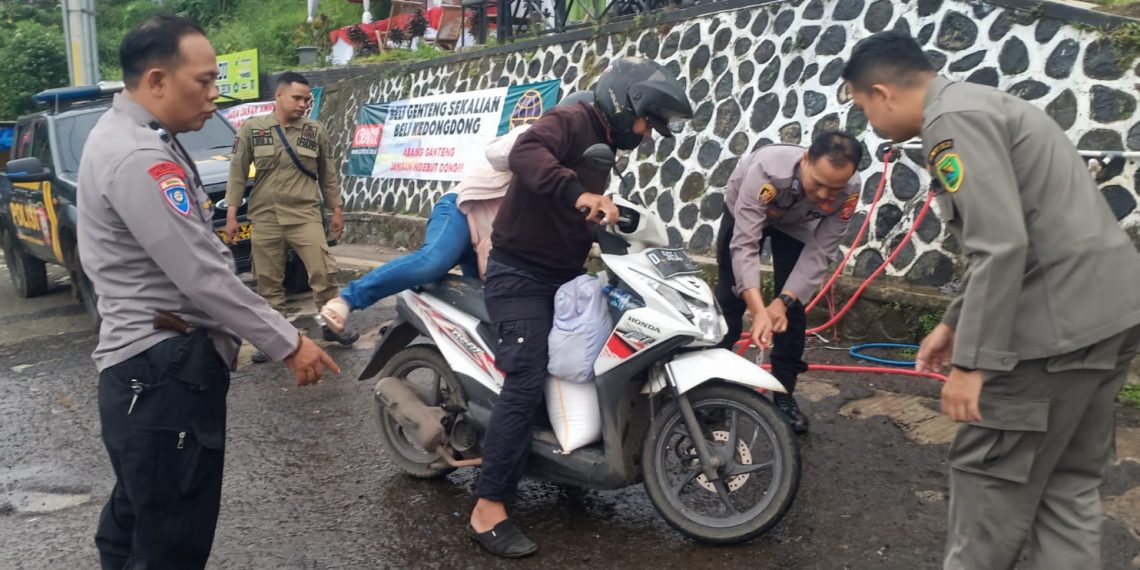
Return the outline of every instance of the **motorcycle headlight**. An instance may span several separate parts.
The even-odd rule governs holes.
[[[676,309],[690,321],[694,321],[694,315],[685,299],[674,289],[657,281],[649,281],[650,286],[671,304]]]
[[[700,329],[706,340],[717,340],[721,335],[720,318],[714,306],[710,306],[698,300],[689,298],[666,284],[654,279],[647,278],[644,280],[672,306],[687,319]]]

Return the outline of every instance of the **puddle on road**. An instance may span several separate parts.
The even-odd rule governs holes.
[[[886,416],[902,429],[907,438],[919,444],[948,444],[953,440],[958,428],[957,424],[930,408],[934,400],[918,396],[893,393],[876,390],[875,395],[869,398],[847,403],[839,410],[843,417],[864,419],[875,416]]]
[[[70,508],[85,504],[92,499],[91,494],[68,494],[29,492],[16,491],[0,499],[0,513],[13,512],[20,514],[45,514]]]
[[[820,379],[807,374],[802,374],[797,385],[796,394],[805,398],[812,402],[819,402],[827,398],[840,395],[840,391],[832,382]]]

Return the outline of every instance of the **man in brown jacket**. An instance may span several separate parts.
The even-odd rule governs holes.
[[[627,150],[636,148],[654,127],[665,136],[672,136],[667,126],[670,121],[692,117],[692,108],[680,84],[661,66],[640,57],[616,59],[594,88],[595,104],[581,103],[552,109],[520,136],[509,156],[513,180],[493,226],[492,249],[485,277],[485,303],[499,342],[495,349],[496,365],[506,376],[483,441],[483,464],[477,491],[478,499],[466,533],[494,555],[516,558],[531,555],[539,549],[508,517],[503,502],[515,493],[530,449],[534,416],[541,403],[548,362],[547,338],[553,325],[554,297],[559,287],[584,272],[584,264],[594,238],[590,222],[617,223],[618,209],[604,193],[609,176],[578,160],[588,147],[600,143]]]

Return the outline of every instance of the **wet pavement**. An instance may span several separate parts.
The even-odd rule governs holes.
[[[230,423],[222,510],[210,568],[597,568],[937,568],[945,529],[947,427],[937,415],[937,385],[919,379],[859,376],[812,375],[802,381],[802,405],[812,418],[812,432],[801,440],[804,466],[799,496],[787,517],[768,534],[738,547],[705,547],[685,539],[660,519],[640,486],[612,492],[592,492],[527,480],[512,512],[543,548],[534,558],[508,563],[489,558],[462,534],[473,500],[475,471],[464,469],[436,482],[405,478],[386,460],[377,439],[370,384],[354,381],[376,341],[378,324],[394,315],[390,302],[353,316],[353,323],[366,333],[354,349],[329,348],[346,373],[309,388],[297,388],[283,364],[249,365],[250,347],[243,347],[242,368],[234,377],[229,400]],[[0,267],[0,562],[2,568],[95,568],[97,559],[92,537],[99,510],[114,481],[99,437],[95,370],[89,356],[96,339],[77,305],[71,301],[64,276],[54,271],[55,287],[48,296],[24,301],[14,296],[4,267]],[[1140,568],[1140,409],[1118,408],[1121,434],[1117,463],[1111,466],[1103,491],[1108,514],[1104,536],[1105,568]],[[808,360],[842,361],[840,352],[812,349]]]

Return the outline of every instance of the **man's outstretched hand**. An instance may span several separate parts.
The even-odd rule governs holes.
[[[298,387],[317,383],[326,369],[336,374],[340,374],[340,368],[330,356],[310,339],[304,335],[300,335],[300,343],[296,351],[284,360],[285,364],[289,367],[297,380]]]

